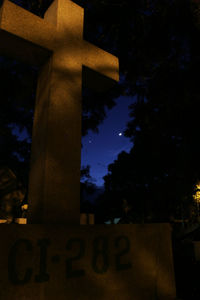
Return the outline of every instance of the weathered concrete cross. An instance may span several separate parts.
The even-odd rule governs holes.
[[[118,81],[119,77],[118,67],[118,59],[112,55],[83,40],[84,9],[69,0],[55,0],[46,12],[43,19],[25,10],[9,1],[5,0],[1,6],[0,13],[0,54],[9,55],[30,64],[40,67],[33,127],[31,168],[29,182],[29,204],[30,210],[29,223],[62,223],[79,224],[80,216],[80,163],[81,141],[81,103],[82,81],[82,66],[88,67],[90,77],[97,86],[104,86],[104,82],[96,81],[94,75],[98,73],[114,81]],[[96,71],[93,75],[91,70]]]

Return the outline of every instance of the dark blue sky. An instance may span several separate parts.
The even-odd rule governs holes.
[[[110,110],[107,110],[107,116],[104,121],[99,127],[99,133],[94,133],[90,130],[87,136],[83,138],[82,142],[83,146],[81,156],[82,166],[90,165],[90,174],[94,182],[98,186],[102,186],[104,182],[102,177],[107,174],[108,170],[108,165],[114,161],[117,157],[120,152],[124,150],[128,152],[132,146],[128,138],[124,137],[123,132],[129,119],[129,113],[128,106],[134,101],[134,97],[119,97],[116,101],[116,106]],[[13,124],[13,132],[20,137],[18,139],[23,139],[27,137],[26,130],[25,130],[20,133],[16,125]]]
[[[123,136],[123,132],[129,119],[129,112],[128,107],[133,101],[133,97],[120,97],[116,100],[117,104],[113,109],[107,111],[107,117],[104,121],[99,127],[99,133],[97,134],[90,131],[88,135],[84,137],[82,143],[83,143],[82,154],[82,166],[87,165],[91,165],[90,174],[95,181],[94,183],[99,186],[103,185],[104,182],[102,177],[107,174],[107,169],[109,164],[113,162],[117,157],[120,152],[124,150],[129,151],[132,146],[132,143],[130,143],[129,139]]]

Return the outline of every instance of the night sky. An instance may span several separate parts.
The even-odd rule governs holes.
[[[124,151],[128,152],[131,148],[132,144],[128,138],[124,137],[123,133],[126,128],[126,125],[130,118],[129,115],[129,111],[128,106],[134,102],[134,97],[126,97],[122,96],[116,99],[115,98],[116,104],[112,109],[106,109],[106,117],[102,123],[98,126],[99,132],[95,133],[89,130],[87,135],[82,138],[82,142],[81,165],[82,167],[88,165],[90,166],[90,174],[92,178],[92,182],[98,186],[98,187],[102,187],[104,183],[103,177],[108,173],[108,165],[114,161],[117,157],[120,152]],[[25,128],[21,133],[15,123],[10,126],[13,127],[13,133],[17,135],[19,140],[27,139],[27,133]]]
[[[131,149],[132,145],[128,138],[124,137],[123,132],[126,128],[126,125],[129,119],[129,111],[128,107],[134,101],[134,97],[120,97],[116,99],[116,106],[109,110],[107,108],[106,113],[107,116],[104,120],[99,126],[99,133],[94,133],[91,131],[83,138],[82,143],[83,145],[81,158],[82,166],[90,165],[90,174],[94,183],[98,186],[102,186],[104,182],[102,177],[106,175],[108,171],[108,165],[114,161],[117,157],[120,152],[124,150],[128,152]],[[27,138],[26,129],[20,133],[15,124],[12,132],[20,137],[19,139]]]
[[[83,138],[82,158],[82,166],[89,165],[91,166],[90,170],[90,174],[95,181],[93,182],[98,186],[102,186],[104,182],[102,177],[107,174],[107,169],[108,165],[114,161],[117,157],[120,152],[124,150],[129,151],[132,145],[128,138],[124,137],[123,132],[126,128],[126,125],[129,119],[129,112],[128,107],[135,99],[131,97],[119,97],[116,101],[117,105],[113,108],[111,110],[107,110],[107,117],[99,127],[99,133],[94,133],[89,131],[88,135]]]

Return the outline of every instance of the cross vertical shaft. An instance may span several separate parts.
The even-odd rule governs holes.
[[[37,97],[35,111],[32,152],[32,157],[29,190],[30,213],[29,222],[34,223],[61,223],[80,224],[80,162],[81,140],[81,112],[82,76],[82,66],[79,52],[83,34],[83,9],[70,1],[65,9],[66,4],[61,1],[55,1],[45,15],[45,20],[50,21],[56,25],[58,31],[55,50],[53,54],[46,64],[42,68],[38,80]],[[71,11],[72,17],[66,18],[66,10]],[[71,27],[70,29],[70,24],[76,25],[75,33]]]

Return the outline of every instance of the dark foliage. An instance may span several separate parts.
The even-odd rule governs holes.
[[[133,207],[133,211],[137,213],[137,217],[144,221],[167,221],[176,218],[190,218],[190,208],[193,203],[193,197],[194,188],[200,177],[199,153],[200,149],[199,134],[199,110],[200,106],[199,99],[200,94],[198,81],[200,37],[200,32],[197,25],[198,15],[197,7],[190,1],[184,1],[148,1],[149,5],[147,9],[147,0],[143,4],[143,8],[135,7],[133,12],[137,15],[132,15],[132,21],[126,29],[132,38],[126,41],[131,45],[122,44],[127,54],[127,59],[124,55],[121,59],[122,65],[126,65],[125,78],[128,88],[128,92],[133,95],[137,93],[137,100],[130,108],[131,121],[127,126],[125,135],[131,139],[134,146],[130,153],[121,153],[116,161],[109,166],[109,173],[105,178],[106,192],[120,200],[122,196],[116,197],[116,193],[125,196]],[[136,1],[137,5],[143,1]],[[140,21],[136,22],[138,16]]]

